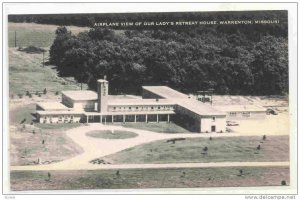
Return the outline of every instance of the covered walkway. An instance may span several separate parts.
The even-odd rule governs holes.
[[[169,123],[171,120],[171,116],[175,114],[175,112],[171,111],[162,111],[160,112],[154,112],[156,113],[150,112],[113,112],[105,113],[89,112],[85,112],[84,114],[86,121],[84,122],[89,123],[102,123],[107,124],[105,123],[123,122],[121,123],[132,122],[134,123],[139,122],[146,122],[146,123],[150,122],[154,122],[158,123],[161,122],[165,122]]]

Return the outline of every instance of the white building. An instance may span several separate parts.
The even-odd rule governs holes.
[[[62,92],[62,103],[37,103],[37,120],[41,123],[77,123],[81,122],[86,123],[108,123],[121,122],[125,123],[130,122],[169,122],[171,120],[177,123],[181,123],[192,130],[199,132],[226,132],[226,112],[220,111],[211,106],[190,98],[189,96],[165,86],[144,86],[142,98],[121,98],[118,96],[109,95],[108,91],[109,87],[108,81],[102,79],[98,81],[98,89],[97,93],[93,91],[66,91]]]
[[[224,106],[214,106],[215,109],[222,110],[220,111],[226,112],[228,121],[229,120],[233,120],[248,119],[260,119],[265,118],[267,109],[264,107],[256,105],[228,105]]]

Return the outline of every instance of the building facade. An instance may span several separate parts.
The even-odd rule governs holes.
[[[134,122],[153,122],[157,123],[174,121],[175,123],[179,123],[194,131],[203,133],[210,132],[226,132],[226,113],[194,99],[187,95],[165,86],[143,86],[143,91],[142,98],[132,98],[119,96],[109,95],[109,85],[108,81],[102,79],[97,81],[98,92],[90,91],[66,91],[62,92],[62,102],[38,103],[36,111],[37,119],[39,123],[109,123],[121,122],[123,123]]]

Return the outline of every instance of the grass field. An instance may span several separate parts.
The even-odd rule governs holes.
[[[132,132],[126,131],[119,131],[117,130],[113,132],[110,130],[105,130],[103,131],[93,131],[86,133],[87,136],[96,138],[111,139],[122,139],[133,138],[139,135],[136,135],[138,134]]]
[[[241,161],[245,162],[248,161],[289,161],[289,136],[268,136],[266,141],[262,141],[262,137],[221,137],[210,140],[207,138],[194,138],[178,141],[174,144],[165,140],[161,140],[130,148],[112,155],[104,157],[103,159],[115,164],[128,163],[169,163],[192,162],[208,162]],[[204,147],[208,148],[207,154],[204,154]],[[258,145],[262,146],[260,150],[256,149]]]
[[[43,54],[30,54],[16,50],[18,48],[9,48],[9,87],[10,95],[12,94],[16,97],[17,94],[22,94],[24,95],[27,90],[31,93],[42,92],[45,88],[49,91],[53,92],[65,90],[80,89],[80,85],[72,78],[64,78],[58,77],[56,70],[51,66],[42,67],[43,58]],[[8,31],[9,47],[14,47],[14,33],[17,32],[17,47],[21,46],[24,47],[31,45],[38,47],[42,47],[46,50],[45,55],[45,62],[48,62],[49,53],[48,51],[55,37],[55,31],[58,26],[52,25],[45,25],[30,23],[8,23]],[[66,27],[76,34],[83,31],[88,30],[88,28],[71,26],[73,27]],[[83,88],[87,88],[85,84]]]
[[[64,130],[78,127],[84,125],[81,123],[66,123],[50,124],[46,124],[36,123],[35,126],[42,129],[46,129],[50,130],[51,129],[55,129]]]
[[[82,152],[82,149],[69,138],[64,132],[65,129],[74,128],[83,124],[40,124],[34,122],[32,126],[31,123],[34,118],[31,114],[35,111],[35,104],[26,104],[10,110],[10,165],[26,165],[33,164],[39,160],[41,163],[48,162],[55,162],[63,160],[74,156]],[[25,121],[22,123],[20,122]]]
[[[56,162],[61,161],[79,154],[84,151],[68,137],[66,135],[63,131],[59,130],[44,130],[35,128],[34,126],[26,125],[26,127],[10,133],[10,143],[11,147],[10,154],[10,165],[31,165],[36,164],[39,162],[42,164],[46,164],[52,162]]]
[[[87,189],[117,189],[140,188],[181,188],[214,187],[223,187],[268,186],[280,186],[282,181],[286,181],[287,185],[289,184],[289,167],[243,167],[243,176],[238,175],[241,168],[197,168],[175,169],[139,169],[119,170],[119,176],[116,175],[116,170],[100,170],[88,171],[84,170],[76,171],[50,171],[51,177],[49,181],[47,171],[12,171],[10,176],[11,180],[11,189],[15,191],[26,190],[64,190]]]
[[[36,91],[37,92],[42,92],[46,88],[48,92],[53,92],[65,90],[80,90],[80,85],[74,79],[70,78],[62,78],[57,75],[57,71],[50,66],[42,67],[42,54],[28,54],[24,52],[19,51],[14,48],[9,48],[9,87],[10,95],[14,93],[14,98],[19,98],[16,94],[21,94],[25,95],[26,91],[28,91],[34,95]],[[84,89],[88,87],[85,84]]]
[[[110,122],[110,125],[120,125],[127,128],[134,128],[139,129],[156,132],[163,133],[190,133],[190,131],[174,123],[167,123],[163,122],[159,123],[150,123],[138,122],[136,123],[124,123],[126,124],[120,123],[115,123],[111,124]]]
[[[9,47],[14,47],[15,45],[15,31],[16,33],[16,39],[17,47],[23,47],[32,45],[38,47],[50,47],[52,44],[55,38],[55,30],[56,30],[58,26],[56,25],[34,24],[36,23],[8,23],[8,39]],[[85,31],[90,29],[86,27],[83,27],[67,26],[67,29],[71,31],[72,33],[77,34],[80,32]]]
[[[34,104],[27,104],[29,105],[25,105],[21,107],[20,107],[10,110],[10,114],[9,116],[10,120],[10,124],[20,125],[22,121],[24,124],[28,124],[31,123],[34,118],[31,113],[34,113],[36,108],[36,105]]]

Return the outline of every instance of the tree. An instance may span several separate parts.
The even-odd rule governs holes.
[[[243,174],[243,170],[241,168],[239,171],[239,176],[242,176]]]
[[[256,149],[259,150],[261,149],[261,146],[259,144]]]
[[[51,177],[51,173],[49,172],[47,173],[48,181],[50,181]]]
[[[207,154],[208,149],[209,148],[205,146],[203,149],[204,154]]]
[[[50,49],[50,63],[56,65],[60,76],[72,76],[81,84],[86,83],[91,90],[96,90],[96,80],[107,74],[110,83],[112,94],[119,94],[123,92],[134,94],[141,94],[141,85],[166,85],[183,92],[190,93],[213,88],[217,94],[263,95],[288,93],[288,62],[286,30],[283,25],[274,25],[253,25],[251,31],[245,26],[228,26],[198,27],[168,30],[161,29],[144,31],[136,30],[126,30],[123,35],[111,29],[98,27],[82,33],[74,35],[64,27],[59,27],[56,31],[56,37]]]

